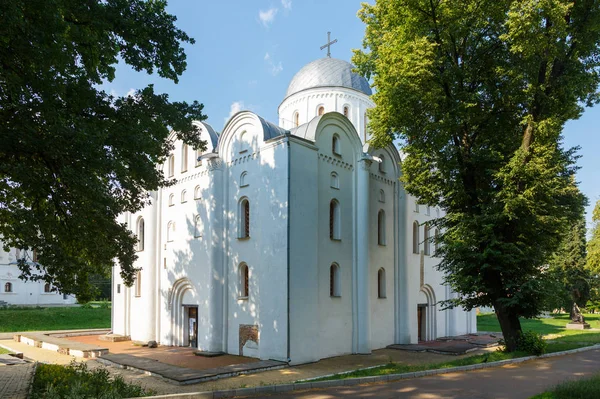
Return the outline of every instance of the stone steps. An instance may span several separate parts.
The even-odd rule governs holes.
[[[40,333],[20,333],[13,336],[13,340],[35,347],[45,349],[72,356],[84,358],[96,358],[108,353],[108,349],[99,346],[82,343]]]

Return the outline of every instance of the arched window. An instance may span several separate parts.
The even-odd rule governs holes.
[[[169,242],[173,241],[174,237],[175,229],[175,223],[172,221],[170,221],[167,226],[167,242]]]
[[[249,296],[249,269],[248,264],[242,263],[239,268],[239,293],[240,299],[247,299]]]
[[[139,251],[143,251],[144,249],[145,228],[144,223],[144,219],[140,216],[137,221],[137,225],[136,229],[138,242],[137,243],[137,250]]]
[[[202,161],[200,157],[201,157],[202,153],[200,149],[196,149],[195,152],[195,167],[198,167],[202,165]]]
[[[336,134],[334,134],[332,140],[332,150],[333,154],[338,155],[340,155],[340,140],[338,135]]]
[[[331,180],[330,184],[331,188],[339,189],[339,178],[336,172],[332,172],[331,175]]]
[[[5,282],[5,292],[8,293],[12,293],[13,291],[12,283],[11,282],[7,282],[6,284]]]
[[[380,189],[379,194],[379,202],[384,203],[385,203],[385,193],[383,189]]]
[[[385,161],[385,157],[382,153],[379,157],[380,157],[381,161],[379,164],[379,172],[382,173],[387,173],[385,172],[386,168]]]
[[[337,200],[333,199],[330,203],[329,228],[330,226],[330,239],[335,240],[340,240],[341,235],[340,222],[340,206]]]
[[[426,255],[430,255],[430,229],[428,223],[425,223],[424,228],[424,254]]]
[[[248,186],[247,177],[247,173],[245,170],[240,176],[240,187],[244,187]]]
[[[330,267],[330,297],[341,297],[340,280],[340,267],[336,263],[332,263]]]
[[[200,199],[201,197],[201,190],[200,186],[196,186],[194,190],[194,199]]]
[[[318,108],[317,115],[320,116],[324,114],[325,110],[324,106],[319,106]]]
[[[416,200],[415,198],[415,213],[419,213],[419,204]]]
[[[239,238],[250,238],[250,206],[248,198],[244,198],[240,200],[239,207]]]
[[[135,297],[140,297],[141,295],[141,271],[139,271],[136,273],[135,282]]]
[[[378,214],[378,245],[385,246],[386,244],[386,238],[385,217],[385,212],[384,210],[380,210]]]
[[[426,210],[425,212],[426,216],[430,216],[430,206],[428,205],[426,206]]]
[[[434,232],[434,251],[435,251],[434,255],[438,256],[437,253],[440,247],[439,236],[439,229],[436,228]]]
[[[34,262],[38,262],[38,254],[36,249],[34,248],[32,252],[32,261]]]
[[[200,215],[196,215],[194,219],[194,237],[196,237],[197,238],[202,236],[202,232],[203,228],[202,221]]]
[[[44,286],[44,293],[50,293],[51,291],[51,285],[50,283],[46,283]]]
[[[293,119],[294,123],[294,126],[297,127],[299,126],[299,112],[297,111],[295,112],[294,113]]]
[[[183,143],[182,142],[181,159],[181,172],[183,173],[187,171],[188,167],[188,145]]]
[[[168,159],[168,177],[173,177],[174,175],[174,166],[175,164],[174,155],[170,155]]]
[[[22,253],[21,249],[17,248],[15,248],[15,256],[17,260],[21,259],[22,257]]]
[[[174,194],[170,194],[169,197],[168,205],[170,206],[174,206]]]
[[[381,267],[378,271],[378,280],[377,278],[378,286],[378,298],[386,298],[386,282],[385,269]]]
[[[344,106],[343,109],[343,114],[347,119],[349,116],[349,108],[348,106]]]
[[[181,203],[183,203],[187,202],[187,191],[185,190],[183,190],[181,194]]]
[[[366,139],[367,132],[368,128],[368,121],[367,112],[365,112],[364,115],[364,123],[365,139]]]
[[[413,224],[413,253],[418,254],[419,252],[419,244],[420,240],[419,235],[419,224],[416,220]]]

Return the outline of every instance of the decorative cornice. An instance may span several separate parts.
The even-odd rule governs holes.
[[[370,177],[375,180],[382,182],[385,184],[392,186],[395,184],[395,180],[386,178],[386,177],[374,173],[370,173]]]
[[[333,165],[341,167],[348,170],[352,171],[354,170],[354,166],[352,164],[348,163],[337,157],[330,156],[325,154],[319,153],[319,156],[320,160]]]
[[[256,152],[252,153],[248,153],[248,154],[232,160],[228,162],[228,166],[231,166],[243,164],[252,160],[255,160],[258,156],[259,152]]]

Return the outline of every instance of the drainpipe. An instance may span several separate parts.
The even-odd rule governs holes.
[[[290,262],[291,258],[290,253],[290,245],[291,241],[290,236],[290,228],[291,222],[290,218],[291,200],[291,151],[290,134],[287,132],[287,150],[288,154],[287,171],[287,362],[289,363],[291,360],[290,333]]]

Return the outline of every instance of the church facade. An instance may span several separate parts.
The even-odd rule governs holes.
[[[208,351],[303,363],[343,354],[367,353],[394,343],[410,343],[477,331],[475,313],[456,309],[442,311],[437,303],[454,295],[443,283],[443,275],[436,270],[435,241],[436,229],[427,224],[442,212],[417,203],[400,185],[402,158],[393,146],[381,149],[369,147],[366,110],[374,106],[368,81],[353,72],[351,63],[328,57],[309,63],[295,75],[279,108],[278,126],[249,111],[242,111],[231,117],[219,135],[208,123],[196,122],[209,148],[199,154],[179,141],[162,170],[177,182],[150,194],[152,203],[136,214],[122,214],[122,220],[138,235],[138,273],[134,286],[126,287],[120,278],[118,264],[113,271],[112,331],[139,341],[155,340],[162,345],[191,346]]]

